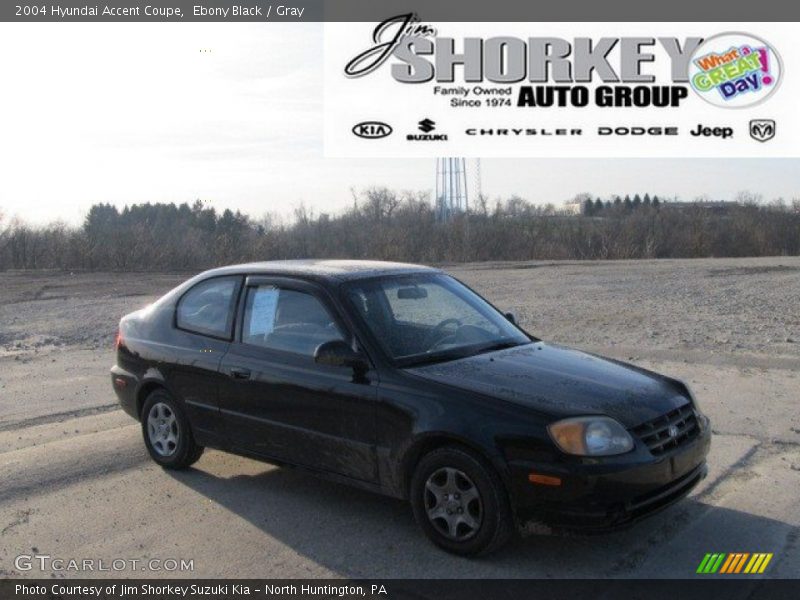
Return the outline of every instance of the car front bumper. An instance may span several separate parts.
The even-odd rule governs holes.
[[[658,512],[686,496],[707,474],[706,457],[710,448],[710,429],[705,427],[696,438],[664,456],[654,457],[645,449],[640,448],[630,456],[613,457],[609,459],[584,459],[580,462],[555,466],[522,461],[510,463],[511,493],[517,518],[523,531],[542,532],[565,530],[589,532],[601,532],[623,527]],[[561,486],[539,485],[529,482],[529,473],[542,473],[561,479]]]

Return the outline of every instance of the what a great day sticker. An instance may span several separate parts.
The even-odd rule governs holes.
[[[703,99],[717,106],[729,108],[741,108],[761,103],[776,90],[780,82],[782,65],[778,53],[770,44],[752,35],[743,33],[723,33],[708,39],[698,47],[693,56],[689,68],[689,76],[692,87]]]

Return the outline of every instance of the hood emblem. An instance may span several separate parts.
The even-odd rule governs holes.
[[[667,432],[670,438],[674,438],[678,436],[679,431],[678,427],[674,425],[670,425],[667,431]]]

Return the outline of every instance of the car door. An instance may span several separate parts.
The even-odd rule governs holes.
[[[369,482],[377,481],[374,428],[377,376],[374,370],[357,375],[351,367],[336,367],[316,364],[313,351],[323,342],[338,339],[356,343],[344,324],[331,300],[320,287],[306,282],[284,278],[249,277],[241,298],[236,337],[222,361],[221,370],[227,377],[220,396],[220,405],[229,442],[233,448],[275,459],[339,474]]]
[[[224,431],[221,422],[218,404],[219,385],[227,382],[219,370],[221,360],[230,346],[234,328],[234,316],[244,276],[235,275],[215,277],[201,281],[185,292],[177,302],[172,321],[172,327],[164,328],[168,336],[156,345],[161,360],[153,361],[158,369],[163,372],[170,389],[183,401],[197,441],[203,445],[218,446],[223,443]]]

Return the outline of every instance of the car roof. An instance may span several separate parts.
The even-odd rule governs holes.
[[[425,272],[436,273],[441,270],[425,266],[405,263],[363,260],[337,260],[304,259],[300,260],[290,260],[255,262],[228,266],[210,270],[203,273],[201,278],[232,274],[277,275],[292,276],[326,282],[341,282],[372,277]]]

